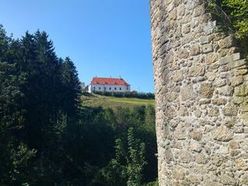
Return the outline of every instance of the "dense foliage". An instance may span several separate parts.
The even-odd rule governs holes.
[[[207,0],[211,3],[209,5],[211,12],[214,16],[214,17],[223,29],[227,31],[232,31],[236,37],[241,47],[243,53],[246,55],[248,54],[248,45],[247,47],[248,39],[248,0]]]
[[[45,32],[38,31],[34,34],[27,33],[20,39],[15,39],[6,36],[5,31],[1,25],[0,30],[0,155],[0,185],[92,185],[140,185],[156,180],[157,166],[155,154],[156,150],[156,144],[154,126],[154,107],[120,108],[114,111],[109,109],[81,107],[80,98],[81,93],[80,84],[75,66],[70,58],[61,59],[57,57],[52,43]]]
[[[222,9],[226,12],[230,19],[232,24],[235,29],[236,35],[240,38],[247,38],[248,36],[248,0],[223,0],[222,3]]]

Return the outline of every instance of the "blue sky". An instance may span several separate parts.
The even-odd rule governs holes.
[[[88,84],[93,76],[103,77],[122,77],[128,81],[135,90],[146,92],[153,92],[153,78],[151,50],[150,22],[149,13],[149,0],[38,0],[0,0],[0,24],[3,24],[8,33],[13,33],[15,37],[21,37],[27,30],[32,33],[38,29],[46,31],[54,43],[57,55],[61,57],[69,56],[74,62],[77,68],[79,74],[80,80]]]

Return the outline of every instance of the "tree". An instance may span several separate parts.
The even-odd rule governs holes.
[[[22,137],[22,132],[24,125],[25,118],[24,117],[25,111],[22,106],[22,103],[25,96],[21,90],[20,87],[24,82],[22,74],[18,69],[17,60],[18,52],[16,49],[19,43],[18,41],[14,41],[7,37],[4,30],[0,28],[1,37],[0,38],[0,51],[2,52],[0,63],[0,142],[0,164],[1,162],[0,171],[0,185],[20,185],[28,180],[28,174],[30,170],[30,161],[35,155],[36,151],[27,147],[23,142]],[[1,61],[1,60],[5,60],[5,62]]]
[[[80,101],[81,89],[80,82],[78,78],[78,74],[76,68],[73,63],[69,57],[66,57],[64,61],[62,63],[60,67],[60,80],[62,84],[62,87],[61,87],[63,91],[61,96],[62,110],[71,117],[74,113],[74,115],[79,112],[78,111],[80,105]]]
[[[130,186],[134,186],[141,185],[142,179],[142,172],[144,167],[146,163],[145,158],[145,144],[140,141],[139,139],[135,139],[134,132],[134,128],[129,128],[128,131],[128,157],[127,172],[128,178],[127,185]]]
[[[115,142],[115,158],[110,161],[109,164],[98,172],[95,182],[95,184],[109,185],[112,186],[119,185],[135,186],[142,185],[142,180],[143,170],[146,163],[145,158],[145,145],[140,139],[136,138],[134,128],[128,128],[127,137],[125,140],[118,138]]]

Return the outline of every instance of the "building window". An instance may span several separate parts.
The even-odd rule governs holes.
[[[101,87],[99,87],[99,90],[101,90]]]
[[[119,89],[122,90],[122,88]]]
[[[95,87],[93,87],[94,92],[95,91]]]
[[[111,90],[111,87],[108,89]]]
[[[117,90],[116,86],[114,89]]]

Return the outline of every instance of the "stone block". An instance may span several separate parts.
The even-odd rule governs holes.
[[[229,141],[233,139],[233,134],[230,129],[229,129],[225,126],[221,126],[219,127],[214,130],[212,136],[213,134],[213,139],[217,140],[218,141],[228,142]]]
[[[223,112],[223,114],[226,116],[237,116],[238,110],[238,108],[236,107],[237,106],[231,103],[229,103],[224,107]]]
[[[226,174],[222,174],[220,177],[221,183],[223,183],[225,185],[233,185],[233,186],[238,184],[237,180],[232,176]]]
[[[182,26],[182,31],[184,34],[188,34],[189,33],[191,29],[191,25],[190,24],[186,24]]]
[[[179,7],[177,9],[177,14],[178,18],[179,18],[185,15],[185,9],[184,5],[179,5]]]
[[[193,66],[189,68],[189,72],[188,73],[190,77],[204,76],[205,72],[205,70],[204,66],[198,65],[197,66]]]
[[[215,107],[216,108],[210,108],[208,112],[208,116],[213,117],[217,117],[219,114],[219,109]]]
[[[202,98],[211,98],[213,95],[214,89],[212,85],[213,84],[208,83],[204,83],[200,85],[199,93]]]
[[[240,183],[244,185],[244,186],[248,185],[248,173],[245,173],[245,174],[241,176],[240,181]]]
[[[181,81],[182,81],[184,77],[183,76],[183,72],[179,70],[177,70],[172,77],[172,80],[176,82]]]
[[[199,54],[200,54],[200,49],[199,45],[194,45],[191,47],[190,54],[191,56],[195,56]]]
[[[185,59],[189,57],[189,53],[187,49],[181,48],[183,49],[180,49],[178,53],[178,57],[181,59]]]
[[[203,44],[207,44],[211,41],[209,41],[209,36],[201,36],[200,39],[200,43]]]
[[[235,163],[237,170],[248,171],[248,160],[246,161],[242,158],[238,158],[240,159],[236,159],[235,162]]]
[[[227,102],[228,101],[224,98],[214,98],[216,99],[212,99],[212,104],[220,106],[221,105],[225,105]]]
[[[238,76],[231,79],[231,86],[235,86],[233,87],[238,86],[242,84],[244,80],[243,76]]]
[[[228,56],[224,57],[219,60],[219,64],[221,65],[225,65],[229,64],[233,62],[233,58],[231,56]]]
[[[228,82],[224,79],[216,79],[213,83],[214,86],[218,87],[222,87],[226,85],[227,83]]]
[[[198,164],[206,164],[208,162],[208,158],[206,157],[207,156],[202,153],[197,153],[199,154],[196,154],[195,158],[195,162]]]
[[[193,16],[196,17],[197,17],[205,13],[205,11],[204,6],[198,6],[194,9]]]
[[[233,60],[235,61],[240,60],[240,53],[234,53],[232,56]]]
[[[202,46],[202,49],[203,53],[208,53],[213,52],[213,46],[210,44],[206,44]]]
[[[184,101],[191,99],[195,97],[195,93],[193,91],[193,86],[191,85],[186,85],[188,86],[181,87],[180,92],[181,96],[181,100]]]
[[[227,86],[225,86],[218,89],[218,91],[219,95],[228,96],[232,96],[234,91],[233,87]]]
[[[233,45],[233,40],[232,36],[227,36],[229,37],[226,37],[223,39],[219,41],[219,46],[221,49],[228,48],[232,47]]]
[[[234,61],[231,63],[229,63],[230,68],[232,69],[246,66],[247,64],[246,60],[242,59],[244,60],[240,60]]]
[[[248,69],[246,68],[242,68],[244,69],[237,69],[234,73],[235,76],[246,75],[248,74]]]
[[[235,87],[234,91],[234,95],[240,97],[244,97],[248,95],[248,85],[247,84],[243,84],[237,87]]]
[[[206,62],[207,64],[211,64],[217,61],[218,57],[217,54],[213,53],[210,53],[206,55]]]
[[[202,151],[202,147],[200,143],[198,141],[192,140],[190,144],[190,149],[193,151],[198,152],[198,153]]]
[[[195,140],[198,141],[200,141],[202,139],[202,135],[203,135],[201,131],[199,130],[195,130],[197,129],[193,130],[190,134],[190,137]]]

